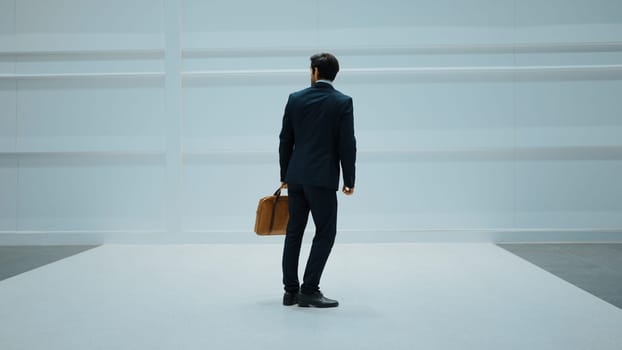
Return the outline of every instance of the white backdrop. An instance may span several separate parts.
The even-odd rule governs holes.
[[[323,0],[211,1],[189,0],[110,0],[0,0],[0,244],[43,244],[125,242],[255,242],[252,229],[257,198],[271,193],[278,184],[278,134],[287,94],[308,85],[308,56],[319,51],[334,52],[343,66],[334,85],[354,98],[355,122],[359,150],[356,196],[340,199],[339,237],[344,240],[542,241],[546,240],[585,241],[622,240],[622,1],[612,0],[443,0],[331,1]]]

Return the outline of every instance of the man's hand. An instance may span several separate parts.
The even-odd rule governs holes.
[[[353,194],[354,190],[354,188],[350,188],[350,187],[343,186],[342,191],[345,195],[349,196]]]
[[[281,182],[281,187],[279,188],[283,189],[287,189],[287,184],[285,182]]]

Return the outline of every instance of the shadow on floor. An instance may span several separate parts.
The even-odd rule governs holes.
[[[514,254],[547,271],[617,307],[622,309],[622,244],[573,244],[499,244],[498,246]]]
[[[90,245],[88,246],[0,246],[0,281],[20,274],[85,251],[97,247],[97,245]]]

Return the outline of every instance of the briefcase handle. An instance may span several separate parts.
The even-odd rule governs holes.
[[[275,192],[273,195],[275,196],[275,199],[272,208],[271,218],[270,220],[269,231],[267,232],[271,233],[273,229],[275,215],[276,209],[277,204],[279,199],[281,195],[281,187],[279,187]]]
[[[277,201],[279,197],[280,197],[281,193],[281,187],[279,187],[275,192],[273,195],[276,196]]]

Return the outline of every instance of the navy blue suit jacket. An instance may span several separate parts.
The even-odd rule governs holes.
[[[339,187],[340,163],[343,173],[344,185],[353,188],[355,183],[356,142],[354,132],[352,98],[334,89],[330,84],[319,82],[310,87],[291,94],[286,105],[284,114],[279,147],[281,181],[290,184],[308,185],[338,190]]]

